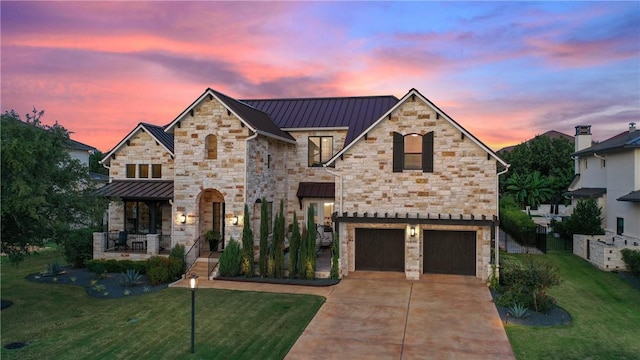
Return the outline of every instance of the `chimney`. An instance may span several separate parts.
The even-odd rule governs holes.
[[[629,133],[632,133],[636,131],[636,123],[634,122],[630,122],[629,125]]]
[[[592,146],[592,142],[591,125],[579,125],[575,127],[576,131],[575,136],[575,152],[583,150]],[[575,173],[578,174],[580,173],[579,159],[577,157],[574,159],[575,163]]]

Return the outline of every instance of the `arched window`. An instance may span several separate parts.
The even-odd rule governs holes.
[[[393,172],[403,172],[403,170],[421,170],[424,172],[433,172],[433,155],[434,157],[433,145],[434,133],[430,132],[423,135],[417,134],[411,134],[403,135],[394,131],[393,136]]]
[[[217,137],[214,135],[208,135],[205,139],[205,143],[206,159],[217,159]]]

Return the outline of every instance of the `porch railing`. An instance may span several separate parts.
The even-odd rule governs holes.
[[[201,239],[199,236],[191,247],[185,254],[185,274],[193,265],[197,260],[200,254]]]
[[[214,263],[213,260],[213,256],[215,255],[215,251],[211,251],[208,257],[208,261],[207,259],[208,265],[208,277],[210,277],[212,273],[215,268],[216,264],[220,263],[219,262],[218,260],[218,263]]]

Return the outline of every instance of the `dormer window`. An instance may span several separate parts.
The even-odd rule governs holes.
[[[308,139],[308,167],[317,167],[321,166],[329,160],[333,154],[333,137],[321,136],[310,136]]]
[[[421,170],[424,172],[433,172],[433,139],[434,133],[432,132],[422,135],[415,133],[404,135],[394,132],[393,135],[393,172],[402,172],[405,170]]]

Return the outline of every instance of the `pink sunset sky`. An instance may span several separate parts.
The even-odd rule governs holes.
[[[318,97],[335,96],[384,95],[402,96],[414,87],[494,150],[519,143],[551,129],[573,135],[575,125],[590,123],[595,140],[603,140],[627,129],[629,121],[640,122],[640,2],[237,2],[1,2],[1,111],[13,110],[23,116],[34,108],[45,111],[44,123],[58,122],[73,133],[72,138],[107,152],[141,121],[165,126],[209,87],[236,98]]]

